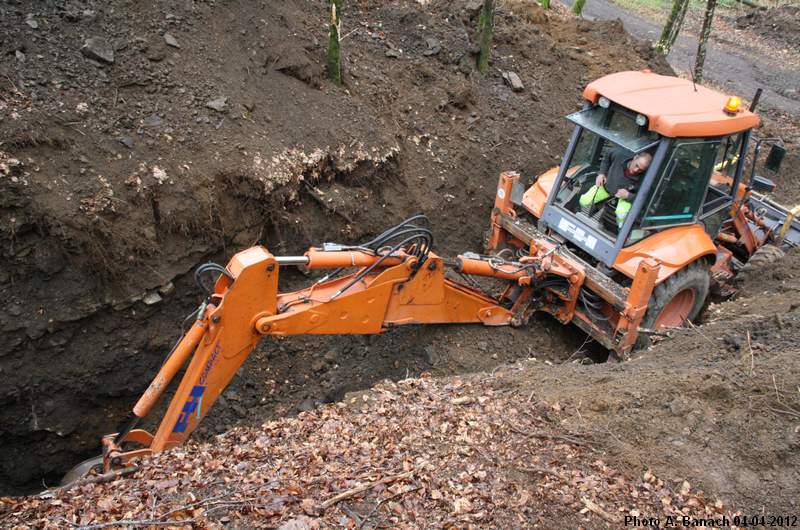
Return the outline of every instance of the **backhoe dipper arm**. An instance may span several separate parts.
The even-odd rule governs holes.
[[[505,325],[510,323],[513,313],[477,290],[444,278],[444,260],[427,249],[420,250],[420,241],[414,241],[378,249],[328,245],[321,249],[311,249],[303,256],[275,257],[260,245],[235,254],[215,283],[214,291],[199,309],[193,326],[183,337],[134,407],[132,421],[118,433],[103,437],[103,463],[105,472],[138,457],[180,445],[200,423],[250,353],[264,335],[284,336],[301,334],[375,334],[397,325],[443,323],[482,323],[486,325]],[[301,265],[310,269],[327,268],[333,269],[358,268],[357,272],[336,278],[321,280],[302,291],[278,294],[278,278],[281,265]],[[188,367],[155,434],[134,428],[150,411],[188,359]],[[480,266],[479,260],[460,255],[458,265],[472,274],[524,280],[528,272]],[[134,442],[144,447],[132,450],[122,449],[125,442]]]

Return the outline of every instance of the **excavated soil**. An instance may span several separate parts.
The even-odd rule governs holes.
[[[762,37],[773,42],[778,46],[787,48],[796,53],[800,52],[800,6],[794,5],[784,5],[766,10],[754,10],[735,19],[735,23],[737,27],[750,30]]]
[[[65,469],[98,452],[98,436],[116,429],[178,335],[181,321],[200,300],[189,271],[206,260],[224,262],[235,251],[260,242],[277,254],[299,253],[316,242],[361,240],[418,211],[430,216],[439,254],[481,249],[498,171],[515,168],[528,177],[558,162],[570,130],[562,116],[579,108],[581,88],[592,78],[615,71],[648,67],[666,73],[668,66],[614,22],[592,23],[542,11],[524,0],[499,2],[492,68],[485,78],[474,72],[474,13],[465,2],[357,2],[344,11],[345,86],[337,88],[324,79],[325,13],[321,5],[299,2],[21,2],[0,5],[4,31],[0,38],[0,292],[8,308],[0,317],[0,493],[19,494],[53,484]],[[301,337],[263,341],[197,434],[202,441],[237,424],[252,425],[314,407],[387,378],[488,371],[523,358],[535,371],[508,380],[558,408],[567,423],[594,415],[610,433],[601,435],[620,464],[638,472],[644,454],[667,476],[676,457],[675,475],[700,476],[707,489],[739,500],[760,499],[757,480],[774,479],[774,506],[788,508],[797,452],[788,414],[768,410],[774,394],[796,408],[796,311],[771,327],[774,320],[728,316],[721,309],[715,331],[673,336],[631,363],[584,366],[565,361],[584,358],[587,345],[578,332],[541,317],[522,330],[440,326],[399,329],[377,337]],[[751,291],[736,303],[788,308],[797,292],[786,289],[765,297]],[[310,278],[288,269],[281,283],[286,290],[306,284]],[[526,88],[518,93],[503,83],[502,71],[518,72]],[[742,432],[768,433],[746,447],[730,440]],[[797,276],[791,260],[781,281],[792,285]],[[796,172],[786,183],[787,194],[796,194]],[[732,373],[742,361],[747,376]]]
[[[746,514],[797,512],[800,493],[798,486],[800,463],[800,299],[800,254],[794,251],[767,273],[750,274],[741,279],[742,287],[734,300],[709,307],[704,325],[679,331],[622,365],[564,366],[527,371],[512,380],[523,389],[530,389],[539,400],[558,405],[560,422],[568,429],[587,429],[602,438],[610,462],[634,473],[648,469],[669,482],[691,477],[702,490],[710,491]]]
[[[417,211],[430,215],[437,251],[447,255],[480,248],[499,170],[516,169],[530,175],[557,163],[570,129],[561,117],[579,106],[581,89],[591,78],[625,68],[666,68],[616,23],[594,24],[547,15],[528,2],[507,2],[498,7],[494,63],[486,78],[474,72],[474,13],[461,2],[355,2],[344,14],[345,85],[338,89],[324,78],[325,9],[305,2],[120,2],[19,2],[0,5],[4,29],[0,43],[2,187],[2,295],[8,309],[0,315],[0,439],[0,492],[22,492],[50,484],[72,464],[97,452],[98,435],[113,432],[178,335],[181,319],[195,307],[199,297],[187,273],[209,258],[223,263],[235,251],[261,241],[277,254],[299,253],[320,241],[354,241],[376,233]],[[425,370],[441,373],[487,369],[517,357],[567,358],[583,344],[574,332],[545,320],[527,330],[409,329],[374,338],[291,339],[265,342],[205,426],[206,433],[224,430],[234,423],[294,412],[387,377],[399,378]],[[501,71],[516,70],[526,87],[520,93],[503,84]],[[309,280],[289,271],[287,286],[295,287]]]

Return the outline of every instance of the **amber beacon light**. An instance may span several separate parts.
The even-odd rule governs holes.
[[[735,96],[731,96],[727,101],[723,109],[727,113],[732,115],[737,113],[741,105],[741,98]]]

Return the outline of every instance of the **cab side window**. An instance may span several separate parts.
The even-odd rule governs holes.
[[[662,177],[652,196],[642,219],[642,228],[651,228],[690,223],[694,221],[706,193],[710,176],[717,158],[720,142],[716,141],[692,141],[677,145],[673,150]]]
[[[728,176],[733,175],[738,164],[739,156],[744,132],[726,137],[721,140],[715,163],[714,170]]]

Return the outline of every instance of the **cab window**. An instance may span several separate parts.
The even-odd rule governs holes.
[[[581,126],[579,138],[567,167],[574,171],[561,186],[554,203],[574,213],[579,210],[579,196],[595,184],[595,178],[604,157],[614,148],[623,147],[632,154],[651,147],[660,140],[657,134],[636,123],[636,115],[613,104],[608,108],[595,106],[570,115],[566,118]]]
[[[656,228],[693,222],[707,191],[709,179],[715,163],[720,144],[718,141],[695,141],[678,144],[674,148],[642,218],[641,228]]]
[[[731,176],[735,175],[735,170],[738,164],[739,154],[744,133],[741,133],[729,136],[722,139],[715,163],[714,170],[724,175]]]

